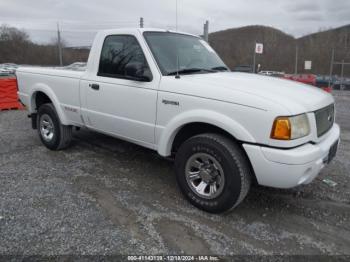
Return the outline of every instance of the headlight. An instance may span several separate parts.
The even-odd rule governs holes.
[[[272,139],[283,140],[292,140],[300,138],[309,135],[310,131],[310,127],[307,115],[303,114],[301,115],[290,117],[277,117],[274,122],[271,133],[271,137]]]

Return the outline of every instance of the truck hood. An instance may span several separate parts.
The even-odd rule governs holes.
[[[334,102],[333,96],[319,88],[288,80],[258,75],[254,74],[230,72],[222,72],[218,73],[199,74],[187,75],[182,75],[180,80],[183,84],[174,86],[174,88],[179,88],[183,90],[176,90],[182,93],[225,101],[229,102],[242,104],[238,92],[242,94],[258,97],[273,103],[278,104],[288,110],[290,114],[297,114],[314,111],[327,106]],[[263,104],[258,105],[249,103],[255,103],[245,99],[243,104],[248,106],[261,108],[269,111],[268,106]]]

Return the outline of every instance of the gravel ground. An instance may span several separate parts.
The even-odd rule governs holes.
[[[255,186],[242,204],[231,213],[224,215],[211,215],[192,207],[181,195],[176,185],[173,163],[160,157],[154,152],[116,139],[86,131],[76,132],[73,146],[66,151],[52,152],[42,146],[36,132],[30,128],[30,122],[24,111],[7,111],[0,114],[0,254],[48,255],[69,254],[213,254],[221,255],[246,254],[307,254],[350,255],[350,92],[335,92],[337,103],[337,121],[342,127],[342,141],[337,157],[312,184],[289,190],[279,190]],[[322,182],[325,177],[339,183],[333,187]]]

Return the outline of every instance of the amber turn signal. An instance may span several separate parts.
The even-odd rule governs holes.
[[[290,140],[291,138],[291,125],[290,121],[288,117],[279,117],[275,119],[272,129],[271,133],[271,137],[272,139],[283,140]]]

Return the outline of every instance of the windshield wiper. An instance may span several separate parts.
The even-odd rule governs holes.
[[[212,70],[219,71],[228,71],[230,70],[226,67],[222,66],[219,66],[211,68]]]
[[[188,74],[200,72],[216,72],[216,71],[211,69],[195,68],[189,68],[187,69],[183,69],[176,71],[171,72],[166,75],[170,75],[185,74]]]

